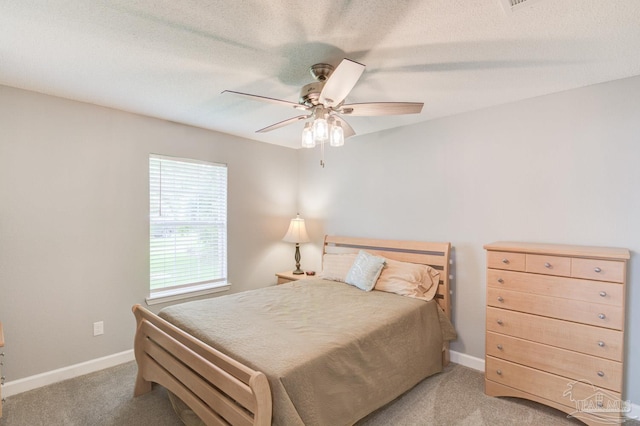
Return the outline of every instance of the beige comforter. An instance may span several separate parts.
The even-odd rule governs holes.
[[[441,353],[443,341],[436,301],[429,302],[377,291],[366,292],[342,283],[312,279],[216,298],[170,306],[162,310],[159,315],[217,349],[254,369],[265,373],[269,381],[273,399],[273,425],[346,425],[351,424],[405,392],[424,378],[441,370]]]

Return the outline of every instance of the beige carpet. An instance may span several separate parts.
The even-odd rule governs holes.
[[[470,426],[491,425],[533,425],[537,426],[570,425],[585,425],[575,419],[569,419],[565,413],[536,403],[515,398],[497,398],[489,397],[484,394],[484,375],[477,371],[452,363],[440,374],[431,377],[423,381],[410,391],[383,408],[373,413],[358,423],[358,426],[407,425],[466,425]]]
[[[155,387],[153,391],[138,398],[132,398],[137,367],[134,361],[111,368],[23,393],[7,398],[3,408],[3,417],[0,421],[0,426],[76,426],[129,425],[178,426],[183,425],[173,411],[165,391],[160,387]]]
[[[150,393],[138,398],[131,398],[136,371],[136,364],[132,362],[14,396],[6,400],[0,426],[52,426],[63,425],[84,426],[131,425],[180,426],[181,422],[172,410],[165,391],[158,386]],[[482,373],[452,363],[444,372],[427,379],[401,397],[359,422],[357,426],[390,425],[576,425],[582,424],[560,412],[538,404],[513,398],[493,398],[483,395],[483,377]]]

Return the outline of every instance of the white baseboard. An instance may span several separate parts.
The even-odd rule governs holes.
[[[640,405],[632,403],[631,404],[631,412],[627,413],[626,416],[629,419],[633,419],[637,420],[640,419]]]
[[[485,360],[480,358],[475,357],[462,353],[450,350],[450,358],[451,362],[458,364],[480,371],[485,372]]]
[[[96,359],[58,369],[28,377],[12,381],[6,382],[3,388],[2,393],[3,397],[8,397],[44,386],[83,375],[131,361],[135,359],[133,349]]]

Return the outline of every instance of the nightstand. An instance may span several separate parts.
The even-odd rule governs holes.
[[[277,276],[277,284],[282,284],[307,278],[306,274],[294,275],[292,272],[294,271],[289,271],[285,272],[282,272],[274,274]]]

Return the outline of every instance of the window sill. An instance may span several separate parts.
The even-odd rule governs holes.
[[[185,299],[201,296],[209,294],[227,291],[231,288],[231,283],[226,282],[222,283],[208,284],[186,288],[177,289],[155,292],[145,299],[147,305],[154,305]]]

